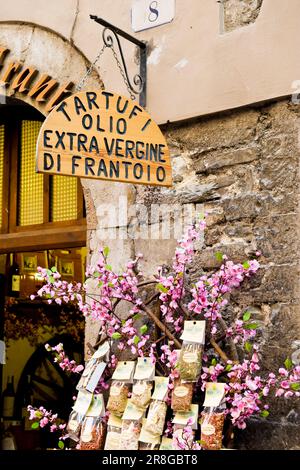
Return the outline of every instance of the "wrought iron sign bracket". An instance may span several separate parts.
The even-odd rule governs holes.
[[[146,92],[147,70],[147,43],[140,41],[126,32],[111,24],[105,20],[95,15],[90,15],[90,18],[104,27],[102,34],[104,45],[111,48],[113,52],[115,52],[114,45],[114,40],[116,41],[121,59],[120,63],[115,55],[115,57],[120,67],[124,67],[119,69],[130,92],[135,95],[139,95],[139,103],[142,107],[146,107]],[[122,47],[120,41],[119,36],[138,46],[139,50],[139,57],[140,61],[139,74],[134,75],[132,82],[129,77],[127,68],[123,53]]]

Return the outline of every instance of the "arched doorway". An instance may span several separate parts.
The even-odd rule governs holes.
[[[13,406],[8,407],[3,396],[1,403],[1,412],[3,423],[8,429],[12,426],[18,434],[18,448],[43,447],[43,437],[25,428],[24,412],[27,405],[44,406],[47,401],[51,403],[53,409],[61,407],[61,403],[71,403],[76,383],[70,381],[58,367],[50,367],[54,357],[46,352],[43,345],[48,341],[55,347],[54,338],[63,336],[70,347],[68,351],[77,350],[82,361],[83,349],[84,321],[82,315],[56,305],[50,306],[42,302],[30,299],[30,294],[35,293],[41,284],[37,274],[37,266],[50,268],[55,265],[63,274],[62,279],[69,281],[82,282],[84,277],[86,253],[86,229],[84,199],[80,180],[76,178],[35,173],[35,148],[37,138],[44,116],[33,107],[17,99],[7,98],[6,103],[0,105],[0,231],[1,337],[6,343],[6,363],[1,371],[2,391],[6,390],[13,376],[13,387],[16,394]]]

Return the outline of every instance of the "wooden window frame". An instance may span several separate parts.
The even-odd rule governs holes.
[[[37,120],[42,120],[35,117],[27,117],[26,114],[19,113],[16,120],[16,115],[0,119],[0,124],[5,126],[4,141],[3,184],[2,199],[2,226],[0,229],[0,253],[49,249],[53,248],[73,247],[86,245],[86,220],[84,217],[83,194],[80,190],[80,182],[77,178],[78,210],[77,219],[68,221],[54,222],[50,221],[50,181],[51,175],[43,174],[44,190],[43,223],[23,226],[18,225],[18,195],[19,159],[21,127],[21,121],[28,119]]]

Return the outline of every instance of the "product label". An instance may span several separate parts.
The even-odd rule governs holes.
[[[204,321],[185,321],[184,324],[184,330],[181,336],[181,338],[183,341],[201,344],[204,344],[205,340],[205,326],[206,322]]]
[[[104,362],[99,363],[94,370],[89,378],[88,382],[85,388],[90,392],[94,392],[95,389],[105,369],[107,364]]]
[[[73,408],[76,412],[82,415],[85,415],[89,407],[93,397],[93,394],[85,390],[80,390],[77,397],[75,404]]]
[[[12,291],[17,292],[21,291],[20,290],[20,275],[12,275]]]
[[[99,395],[94,395],[89,408],[86,414],[86,416],[91,417],[100,417],[104,415],[105,414],[104,405],[103,395],[101,394],[97,394]]]
[[[115,371],[112,377],[113,380],[119,380],[128,382],[132,382],[133,372],[134,374],[135,362],[133,361],[123,361],[119,362]]]
[[[187,387],[185,387],[181,385],[182,386],[177,386],[174,391],[174,394],[178,397],[184,397],[188,394],[188,390]]]
[[[205,407],[215,407],[219,406],[224,396],[225,392],[225,384],[223,383],[208,383],[206,384],[206,388],[205,399],[203,405]]]
[[[14,397],[4,396],[3,401],[3,417],[12,417],[14,414]]]
[[[142,418],[144,411],[136,407],[131,401],[132,400],[128,400],[126,408],[122,417],[122,420],[139,420]]]
[[[191,410],[187,412],[177,412],[174,417],[173,419],[173,423],[181,425],[186,426],[189,419],[191,419],[191,428],[193,429],[197,429],[198,415],[199,409],[199,405],[195,404],[191,404]]]
[[[146,421],[146,419],[143,419],[143,423],[139,439],[139,441],[146,443],[154,444],[158,444],[160,441],[160,435],[157,435],[153,434],[145,429]]]
[[[108,424],[109,426],[118,428],[122,428],[122,419],[117,416],[111,413],[109,417]]]
[[[107,436],[105,446],[105,450],[119,450],[120,444],[120,433],[112,431],[107,432]]]
[[[201,427],[201,433],[208,436],[213,435],[215,432],[215,427],[213,425],[209,424],[203,424]]]
[[[151,398],[154,400],[161,400],[161,401],[165,400],[168,390],[169,378],[161,377],[155,377],[155,388]]]
[[[100,345],[97,351],[93,354],[92,358],[94,359],[98,359],[104,357],[109,351],[109,345],[107,341]]]
[[[197,352],[192,352],[186,351],[185,353],[184,351],[182,358],[183,356],[183,361],[187,363],[196,363],[198,358],[198,356]]]
[[[136,380],[153,380],[155,373],[155,366],[156,365],[152,364],[151,358],[147,357],[139,357],[138,360],[134,376],[135,381]]]

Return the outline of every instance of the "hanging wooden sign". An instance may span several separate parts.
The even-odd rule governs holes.
[[[37,172],[66,175],[138,184],[161,186],[172,186],[172,177],[169,150],[162,132],[146,111],[130,99],[107,91],[83,91],[69,97],[53,109],[44,122],[40,131],[37,144]]]

